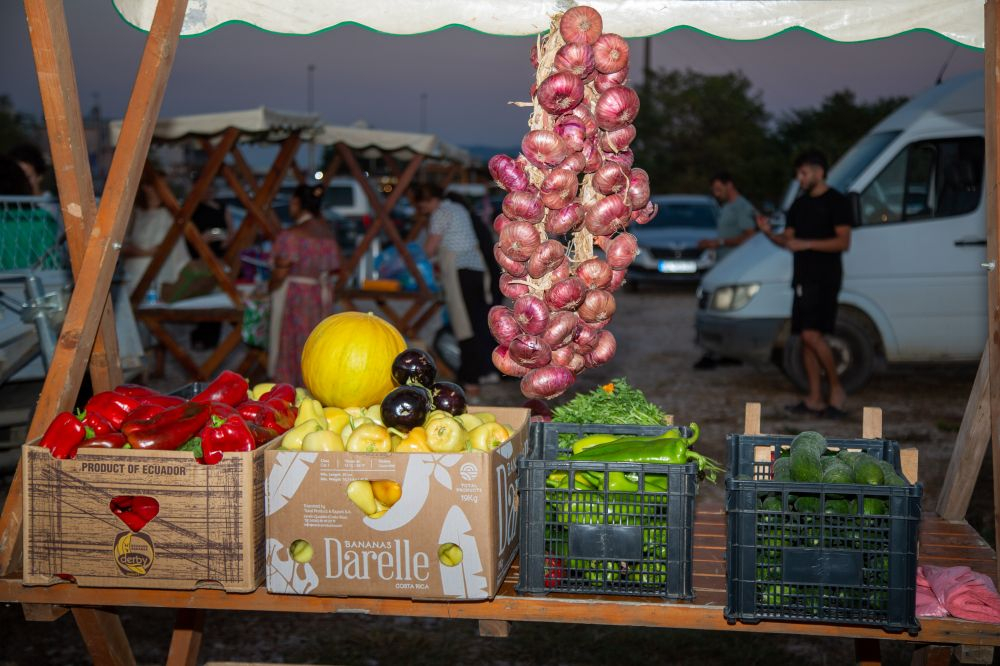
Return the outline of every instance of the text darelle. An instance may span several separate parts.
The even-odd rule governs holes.
[[[423,552],[411,553],[409,540],[396,540],[389,542],[359,542],[369,546],[383,547],[378,550],[351,547],[361,544],[357,541],[349,541],[345,543],[336,538],[325,538],[326,556],[326,578],[344,578],[352,580],[370,580],[374,577],[386,581],[426,581],[429,577],[429,556]]]

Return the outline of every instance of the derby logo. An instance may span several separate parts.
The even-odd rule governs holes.
[[[145,576],[152,567],[155,557],[155,552],[151,538],[146,533],[126,531],[121,533],[116,537],[114,549],[114,556],[120,572],[127,576]]]

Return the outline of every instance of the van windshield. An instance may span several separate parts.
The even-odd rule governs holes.
[[[897,131],[887,131],[867,135],[852,147],[830,170],[827,179],[828,184],[833,188],[845,194],[857,177],[901,132]]]

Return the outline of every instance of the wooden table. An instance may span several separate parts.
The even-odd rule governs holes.
[[[725,515],[719,505],[706,505],[697,511],[694,533],[693,582],[696,596],[693,602],[669,602],[661,599],[559,594],[521,596],[516,593],[518,566],[516,561],[495,599],[487,602],[434,602],[376,598],[347,598],[271,595],[263,587],[250,594],[230,594],[214,590],[183,591],[81,588],[67,583],[49,587],[24,587],[17,578],[0,578],[0,601],[61,606],[140,607],[168,607],[180,610],[168,664],[194,664],[198,654],[203,610],[333,613],[355,612],[368,614],[479,620],[483,635],[506,636],[511,621],[531,621],[790,634],[863,639],[858,648],[877,650],[877,640],[897,640],[938,646],[938,657],[952,646],[1000,646],[1000,626],[947,618],[922,618],[917,636],[858,626],[784,622],[728,623],[722,613],[726,603],[725,548]],[[996,566],[996,554],[966,522],[947,522],[933,514],[925,514],[921,526],[919,562],[943,566],[965,565],[992,576]]]

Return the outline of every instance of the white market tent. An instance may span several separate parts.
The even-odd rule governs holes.
[[[284,3],[258,0],[113,0],[123,18],[149,34],[100,206],[94,196],[69,36],[61,0],[24,0],[76,283],[57,347],[29,432],[29,440],[40,435],[56,414],[73,406],[89,363],[95,390],[109,389],[121,382],[108,291],[180,36],[201,35],[233,20],[288,34],[307,34],[348,23],[394,34],[412,34],[455,25],[497,35],[531,35],[547,30],[550,16],[575,4],[565,0],[507,0],[490,3],[467,0],[428,0],[423,2],[298,0]],[[509,593],[483,604],[456,604],[388,599],[285,597],[258,592],[231,596],[220,592],[110,589],[96,592],[68,584],[45,588],[23,586],[18,570],[22,524],[22,472],[17,469],[0,521],[0,601],[22,603],[34,619],[55,619],[70,606],[96,663],[135,664],[114,605],[179,607],[169,663],[196,663],[205,609],[299,611],[325,613],[343,611],[478,619],[483,632],[504,636],[511,620],[595,622],[594,616],[615,623],[726,630],[719,606],[578,599],[573,603],[555,598],[526,598]],[[828,39],[847,42],[884,38],[914,30],[930,31],[964,46],[985,49],[986,127],[987,257],[995,268],[998,257],[998,162],[1000,158],[1000,47],[997,0],[593,0],[605,19],[605,28],[631,38],[682,28],[696,29],[726,39],[762,39],[789,29],[806,29]],[[947,476],[968,498],[992,432],[995,502],[1000,502],[1000,289],[1000,271],[990,271],[990,336]],[[934,644],[984,646],[1000,645],[995,627],[943,618],[925,620],[917,637],[895,636],[870,628],[765,622],[746,630],[841,636],[858,639],[867,651],[882,637]],[[917,651],[916,658],[948,660],[951,651]],[[951,517],[945,527],[961,522],[961,515]]]
[[[157,120],[154,130],[154,140],[158,142],[171,142],[194,138],[216,138],[229,129],[235,129],[238,133],[238,142],[280,142],[293,133],[315,130],[320,122],[318,115],[294,113],[262,107],[245,110],[187,115]],[[123,120],[114,120],[109,123],[111,143],[117,144]]]
[[[313,140],[318,145],[331,146],[341,143],[365,157],[378,157],[385,154],[391,154],[400,159],[409,160],[418,155],[437,160],[457,163],[467,166],[472,165],[472,158],[467,150],[444,141],[435,135],[423,133],[404,132],[360,127],[324,125]]]

